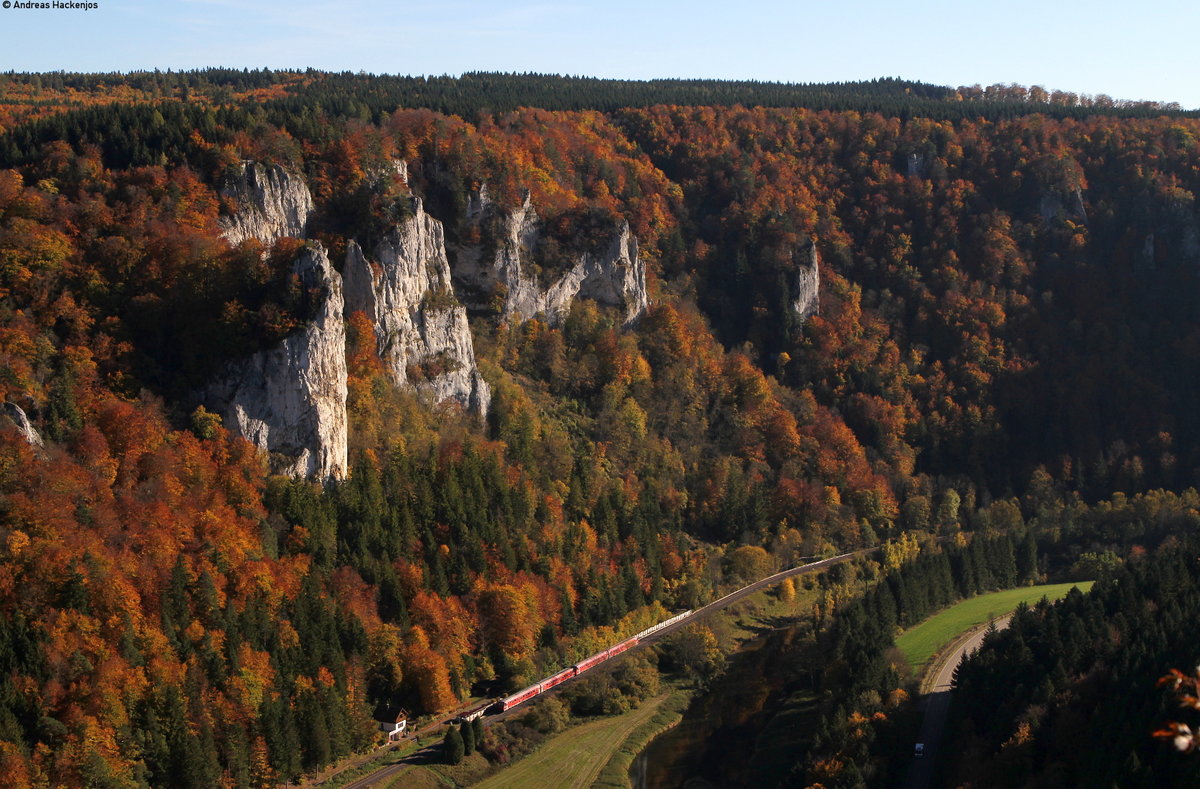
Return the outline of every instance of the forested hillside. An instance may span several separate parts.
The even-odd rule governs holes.
[[[1105,578],[1089,596],[1074,594],[1058,605],[1019,610],[1007,630],[993,634],[977,655],[958,668],[951,730],[956,740],[946,751],[957,755],[947,772],[950,782],[986,787],[1019,786],[1137,787],[1192,786],[1200,779],[1200,765],[1146,735],[1166,720],[1178,720],[1181,713],[1170,696],[1154,686],[1164,666],[1193,665],[1200,641],[1189,624],[1197,616],[1197,554],[1194,540],[1169,543]]]
[[[0,431],[0,760],[13,785],[263,787],[324,765],[370,741],[373,702],[399,702],[415,713],[444,712],[472,693],[513,688],[771,567],[900,535],[1043,529],[1070,560],[1137,542],[1135,516],[1064,539],[1137,494],[1194,486],[1200,471],[1200,424],[1191,398],[1200,375],[1196,290],[1200,287],[1200,121],[1168,108],[1065,96],[1038,89],[952,90],[895,81],[833,87],[726,83],[627,83],[494,74],[439,80],[213,71],[179,75],[2,75],[0,107],[0,386],[15,427]],[[440,351],[397,373],[386,365],[387,339],[363,310],[345,315],[344,352],[349,468],[325,481],[273,475],[250,430],[204,406],[204,386],[313,326],[334,288],[305,285],[294,264],[322,254],[349,284],[354,249],[366,250],[379,278],[379,243],[436,222],[423,238],[442,239],[454,287],[418,293],[421,328],[469,307],[471,355],[491,392],[490,408],[472,410],[428,394],[463,362]],[[598,287],[578,292],[563,315],[518,316],[507,309],[507,287],[467,294],[471,262],[520,252],[529,287],[551,288],[576,267],[589,277],[626,225],[649,305],[633,319]],[[242,206],[227,187],[248,162],[281,167],[312,193],[304,237],[230,242],[221,234]],[[506,237],[533,210],[540,236]],[[16,429],[23,412],[38,436]]]

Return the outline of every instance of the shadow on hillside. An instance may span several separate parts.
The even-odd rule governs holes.
[[[437,742],[426,746],[399,761],[406,764],[417,765],[425,765],[444,764],[445,760],[441,743]]]

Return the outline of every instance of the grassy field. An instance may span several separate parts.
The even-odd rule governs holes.
[[[544,789],[548,787],[567,789],[589,789],[614,752],[623,745],[630,734],[654,715],[666,698],[665,694],[657,698],[649,700],[639,708],[619,716],[599,719],[567,730],[548,741],[535,752],[477,785],[476,789]]]
[[[1086,582],[1024,587],[978,596],[964,601],[937,614],[905,632],[896,639],[896,645],[903,652],[915,674],[919,675],[934,654],[961,633],[989,620],[1010,613],[1022,602],[1033,605],[1044,597],[1055,600],[1065,596],[1070,589],[1077,586],[1083,591],[1088,591],[1093,584]]]
[[[629,772],[634,761],[653,739],[679,722],[691,696],[681,690],[669,693],[665,701],[658,704],[658,709],[655,714],[631,732],[624,742],[611,757],[592,786],[598,789],[602,787],[614,787],[628,789],[630,782]]]
[[[467,756],[461,764],[452,766],[445,764],[415,765],[398,776],[386,785],[383,789],[451,789],[455,787],[468,786],[474,783],[489,770],[489,763],[480,753],[476,752]]]

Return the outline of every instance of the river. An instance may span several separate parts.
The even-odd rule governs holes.
[[[811,641],[801,635],[802,625],[768,632],[749,641],[731,657],[724,673],[693,699],[679,724],[656,738],[635,760],[629,775],[635,789],[695,789],[769,785],[785,775],[798,756],[797,745],[805,738],[795,725],[802,710],[793,708],[796,690],[802,694],[813,678],[797,672],[804,652],[812,648]]]

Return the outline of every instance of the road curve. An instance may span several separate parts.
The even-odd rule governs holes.
[[[924,757],[913,758],[905,784],[906,789],[929,789],[933,777],[950,702],[954,672],[964,656],[976,652],[987,634],[991,623],[985,623],[968,631],[951,644],[951,648],[930,667],[927,678],[922,682],[922,692],[927,695],[925,713],[917,742],[924,743]],[[1007,627],[1012,614],[994,620],[995,628],[1000,629]]]

